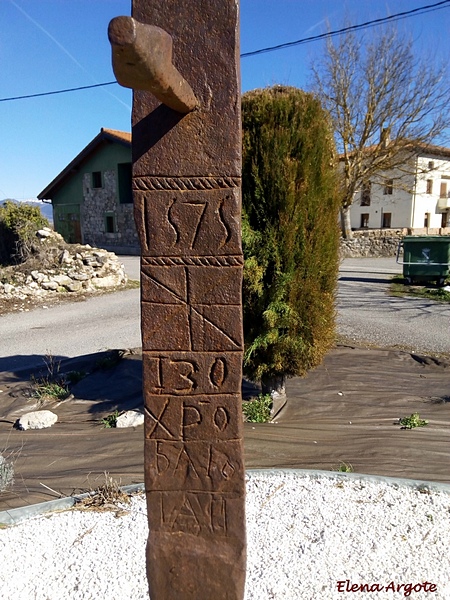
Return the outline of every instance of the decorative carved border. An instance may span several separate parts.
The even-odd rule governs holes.
[[[142,256],[142,266],[194,266],[241,266],[245,263],[242,255],[234,255],[232,256],[204,256],[188,257],[184,256],[160,257],[156,257]]]
[[[133,178],[133,191],[155,191],[174,190],[179,191],[224,189],[241,187],[241,179],[238,177],[157,177],[152,176],[148,177],[141,177]]]

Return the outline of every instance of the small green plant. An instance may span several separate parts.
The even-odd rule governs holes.
[[[437,302],[450,303],[450,292],[441,287],[436,287],[431,283],[424,285],[411,285],[405,282],[404,278],[400,276],[395,276],[391,279],[390,292],[392,296],[401,297],[408,296],[431,299]]]
[[[429,422],[426,420],[420,419],[419,413],[415,412],[408,417],[404,417],[399,419],[399,423],[403,429],[413,429],[413,428],[426,426]]]
[[[60,373],[61,361],[56,360],[54,356],[49,353],[45,355],[43,360],[46,368],[46,374],[42,376],[36,377],[33,374],[31,378],[33,388],[32,397],[37,398],[43,402],[47,400],[65,400],[69,395],[68,385],[64,377]]]
[[[69,391],[67,386],[62,382],[41,380],[35,383],[35,388],[32,395],[36,398],[43,401],[48,400],[62,400],[66,399],[69,395]]]
[[[450,292],[447,291],[441,288],[437,288],[439,289],[428,289],[424,290],[424,293],[430,298],[438,301],[445,302],[450,302]]]
[[[74,385],[86,377],[86,373],[83,371],[70,371],[65,376],[68,382],[72,385]]]
[[[105,428],[115,428],[117,424],[117,420],[120,415],[120,414],[118,410],[115,411],[115,412],[109,415],[102,419],[102,422]]]
[[[116,366],[122,359],[124,355],[124,352],[119,350],[113,350],[115,351],[110,351],[107,355],[103,357],[98,359],[95,364],[96,368],[104,370],[110,369]]]
[[[340,463],[337,469],[338,472],[344,472],[349,473],[354,471],[353,466],[349,463],[344,462],[340,462]]]
[[[6,458],[0,453],[0,494],[13,484],[14,478],[14,465],[12,461]]]
[[[256,422],[260,423],[269,422],[271,419],[272,398],[269,393],[265,395],[261,394],[256,398],[252,399],[243,403],[243,411],[246,422]]]

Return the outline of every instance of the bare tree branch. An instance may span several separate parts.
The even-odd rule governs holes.
[[[414,54],[412,40],[399,34],[394,27],[373,29],[369,34],[358,35],[350,30],[338,38],[328,38],[323,56],[312,65],[314,90],[330,114],[334,128],[337,147],[341,155],[342,169],[341,191],[342,199],[343,235],[351,237],[349,213],[356,191],[365,183],[376,180],[383,181],[383,172],[398,169],[405,174],[415,173],[416,165],[415,156],[419,147],[435,143],[442,138],[450,121],[450,88],[448,84],[447,67],[427,58],[417,58]],[[402,185],[401,180],[395,184]]]

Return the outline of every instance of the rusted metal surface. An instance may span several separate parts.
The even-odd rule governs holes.
[[[183,179],[187,186],[195,185],[191,178],[200,177],[241,177],[241,141],[240,118],[239,33],[237,18],[238,2],[231,0],[193,0],[188,3],[174,0],[133,2],[133,17],[140,22],[154,25],[168,32],[173,40],[173,61],[176,68],[188,80],[199,103],[198,108],[185,116],[175,113],[147,91],[136,90],[134,94],[133,117],[133,153],[135,177],[163,176]]]
[[[142,249],[142,328],[145,412],[145,464],[149,530],[147,570],[151,600],[242,600],[244,594],[246,545],[245,530],[245,489],[242,441],[241,383],[243,350],[241,288],[243,262],[240,225],[240,174],[241,164],[238,2],[233,0],[194,0],[186,4],[177,0],[133,0],[133,18],[140,24],[122,36],[133,43],[134,29],[151,25],[167,32],[173,41],[173,60],[177,70],[186,76],[198,101],[197,109],[182,116],[145,89],[135,90],[133,108],[133,181],[135,216]],[[134,84],[133,76],[125,73],[122,79]],[[121,27],[113,40],[120,43]]]
[[[188,113],[199,104],[190,86],[174,66],[172,62],[172,38],[167,32],[157,27],[140,23],[131,17],[120,16],[112,20],[109,26],[108,33],[112,48],[112,59],[114,72],[119,83],[125,87],[150,91],[164,104],[181,113]]]

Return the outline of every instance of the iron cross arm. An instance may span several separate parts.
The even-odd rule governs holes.
[[[159,101],[176,111],[185,114],[194,110],[199,104],[190,86],[172,63],[173,40],[171,36],[164,30],[158,27],[139,22],[131,17],[122,16],[112,19],[109,25],[108,35],[112,48],[112,59],[113,69],[118,82],[125,87],[152,92]]]

